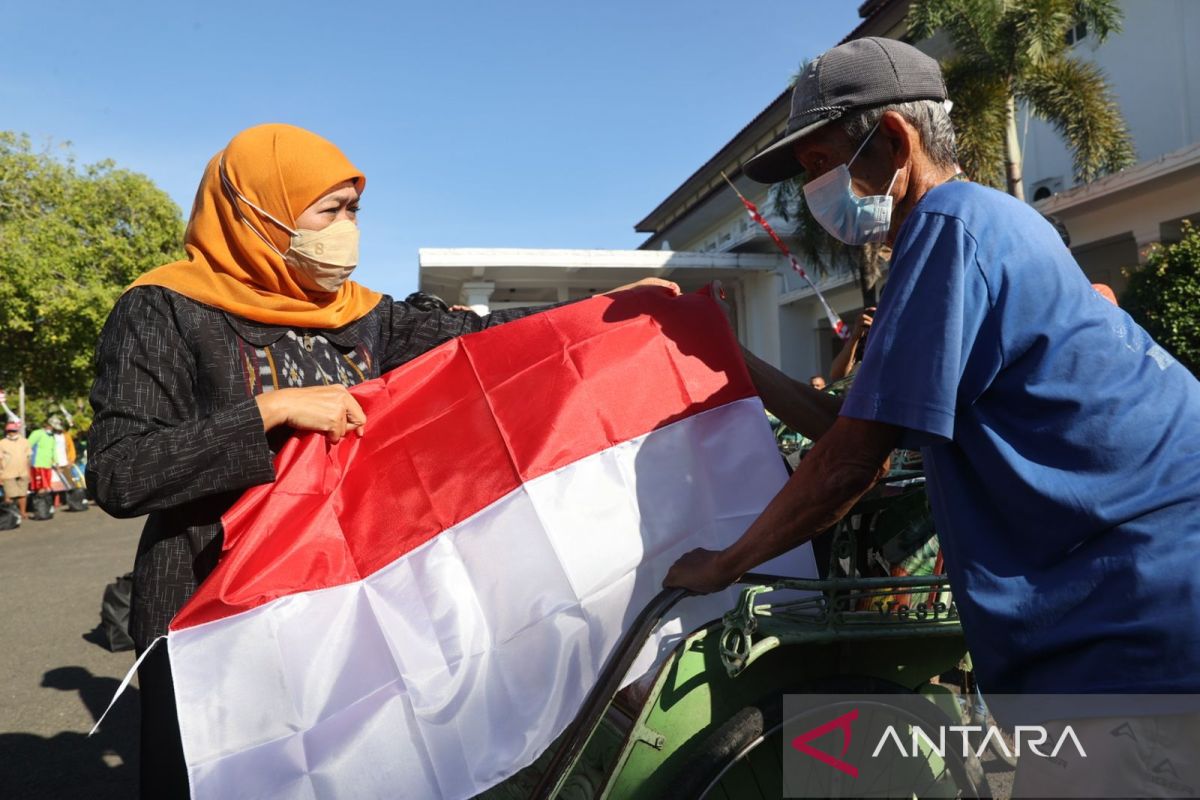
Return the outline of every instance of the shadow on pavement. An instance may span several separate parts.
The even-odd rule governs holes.
[[[95,735],[88,739],[87,732],[62,732],[50,738],[23,733],[0,733],[0,798],[132,798],[137,794],[139,728],[139,691],[130,686]],[[120,683],[117,679],[93,675],[88,669],[78,666],[65,666],[46,671],[41,687],[68,692],[76,692],[95,721],[103,713]]]
[[[110,645],[109,636],[105,629],[104,623],[102,622],[97,624],[93,630],[81,635],[81,638],[88,643],[96,645],[110,652],[132,652],[134,648],[131,643],[125,647],[119,647],[115,649]]]

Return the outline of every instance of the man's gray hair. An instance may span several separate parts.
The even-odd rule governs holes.
[[[932,100],[919,100],[867,109],[840,121],[843,130],[857,147],[879,122],[885,112],[895,111],[916,128],[927,155],[936,166],[949,168],[957,166],[957,148],[954,130],[948,113],[943,102]]]

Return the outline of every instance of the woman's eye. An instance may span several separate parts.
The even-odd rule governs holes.
[[[356,205],[348,207],[349,212],[356,214],[360,212],[360,207]]]

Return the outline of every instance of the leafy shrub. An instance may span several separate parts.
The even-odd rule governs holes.
[[[1193,374],[1200,375],[1200,231],[1186,221],[1183,226],[1183,239],[1178,243],[1156,247],[1143,267],[1131,272],[1129,284],[1121,298],[1121,304],[1151,335],[1160,344],[1175,356]]]

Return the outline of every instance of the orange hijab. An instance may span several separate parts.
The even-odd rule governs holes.
[[[287,252],[291,235],[248,205],[236,200],[223,188],[220,173],[222,159],[228,180],[246,198],[295,230],[295,217],[336,185],[351,179],[361,194],[366,179],[334,144],[313,133],[290,125],[266,124],[242,131],[208,163],[199,187],[185,235],[186,260],[163,265],[139,277],[131,286],[160,285],[202,303],[228,311],[238,317],[274,325],[328,329],[341,327],[369,313],[378,303],[382,295],[349,280],[333,293],[305,291],[284,261],[250,226],[271,240],[279,252]]]

